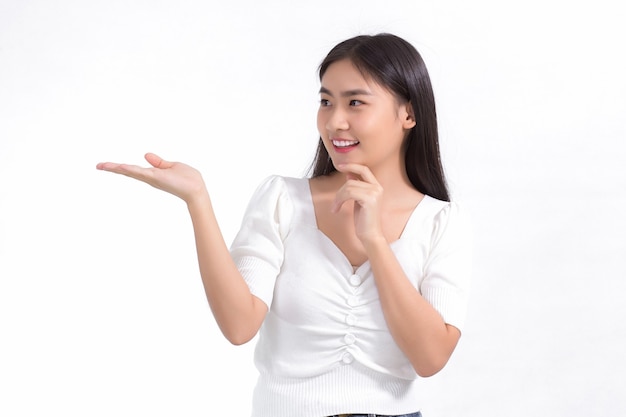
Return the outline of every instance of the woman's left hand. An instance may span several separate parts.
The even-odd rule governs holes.
[[[381,205],[383,189],[367,166],[350,163],[336,166],[338,171],[346,174],[347,180],[345,184],[340,188],[336,195],[332,210],[335,213],[339,212],[344,203],[351,200],[354,201],[354,213],[355,231],[357,236],[364,244],[384,237],[381,219]]]

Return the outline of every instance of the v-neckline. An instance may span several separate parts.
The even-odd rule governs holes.
[[[348,257],[338,245],[323,231],[319,228],[317,220],[311,186],[311,179],[305,179],[307,190],[306,194],[308,198],[308,203],[309,211],[308,213],[309,221],[314,229],[338,252],[354,274],[365,266],[369,264],[369,259],[367,259],[360,265],[352,265],[352,264]],[[412,210],[399,236],[396,240],[389,242],[390,248],[394,246],[404,239],[407,232],[410,228],[412,222],[418,209],[429,196],[425,194],[424,195]]]

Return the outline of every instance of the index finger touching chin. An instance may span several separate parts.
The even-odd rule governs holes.
[[[364,165],[352,163],[344,164],[336,166],[337,170],[346,174],[349,179],[353,179],[360,180],[371,183],[377,183],[376,179],[369,168]]]

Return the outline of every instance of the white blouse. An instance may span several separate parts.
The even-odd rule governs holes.
[[[301,179],[272,176],[260,185],[251,199],[240,229],[231,246],[231,254],[253,294],[270,307],[261,329],[255,353],[255,363],[260,373],[253,401],[253,416],[315,417],[358,412],[386,414],[400,414],[419,411],[420,403],[417,376],[410,362],[394,341],[385,322],[372,272],[367,261],[355,270],[343,253],[317,226],[308,179]],[[412,213],[400,238],[390,244],[407,277],[448,323],[462,330],[467,309],[471,255],[469,222],[458,204],[440,201],[426,195]]]

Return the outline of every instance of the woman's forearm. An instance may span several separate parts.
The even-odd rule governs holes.
[[[382,240],[377,242],[366,245],[368,256],[379,294],[381,304],[386,321],[391,333],[399,347],[407,356],[418,374],[425,377],[433,375],[443,368],[452,354],[460,336],[460,332],[455,328],[446,324],[440,315],[409,281],[387,242]]]
[[[207,299],[214,316],[224,336],[232,343],[237,345],[245,343],[254,337],[261,325],[267,311],[265,304],[252,294],[237,268],[231,257],[218,225],[208,193],[204,189],[186,203],[192,220],[194,232],[199,268]]]
[[[141,181],[178,197],[186,202],[193,224],[200,272],[209,304],[219,326],[226,338],[234,344],[242,344],[252,339],[260,327],[267,310],[265,304],[253,295],[234,264],[216,221],[208,193],[201,175],[196,169],[183,163],[167,161],[152,153],[147,153],[145,157],[152,167],[145,168],[135,165],[106,162],[97,163],[96,169],[116,173]]]

